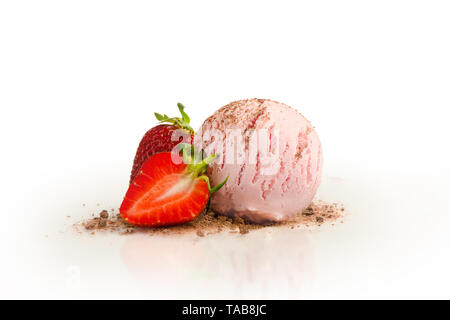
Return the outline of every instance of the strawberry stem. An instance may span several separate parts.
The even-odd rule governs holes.
[[[207,157],[206,153],[202,148],[199,153],[194,147],[193,145],[185,143],[179,143],[176,147],[177,149],[181,151],[183,158],[185,164],[189,164],[193,165],[198,163],[203,159]]]
[[[189,166],[191,166],[188,170],[193,172],[194,177],[196,177],[204,173],[207,169],[209,164],[215,160],[217,156],[215,155],[211,155],[204,159],[199,163],[197,165],[195,162]]]
[[[214,154],[202,159],[206,155],[203,149],[199,152],[196,151],[193,145],[188,144],[184,143],[177,144],[177,149],[181,150],[184,162],[188,164],[187,169],[187,173],[191,174],[193,179],[197,178],[203,180],[207,183],[209,192],[212,194],[220,190],[227,181],[229,177],[228,175],[222,182],[215,186],[216,187],[211,188],[209,179],[204,173],[208,170],[208,165],[214,161],[218,157]],[[199,162],[200,158],[202,160]]]

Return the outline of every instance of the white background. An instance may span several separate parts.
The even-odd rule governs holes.
[[[0,298],[450,298],[450,223],[449,184],[450,30],[450,2],[444,1],[87,1],[1,1],[0,6],[0,106],[1,172]],[[347,214],[344,223],[315,230],[267,229],[244,236],[224,234],[206,238],[76,235],[69,225],[103,209],[118,208],[126,190],[132,161],[141,136],[155,123],[153,112],[176,113],[176,102],[184,102],[196,128],[216,109],[230,101],[253,97],[274,99],[295,107],[313,122],[321,138],[325,154],[324,178],[317,198],[345,203]]]

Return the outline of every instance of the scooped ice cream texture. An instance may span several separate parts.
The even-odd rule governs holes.
[[[194,143],[197,148],[203,148],[209,154],[216,154],[220,157],[210,165],[208,172],[212,186],[218,184],[229,175],[229,179],[223,188],[211,198],[211,209],[220,214],[230,216],[239,216],[257,223],[273,221],[284,221],[301,212],[310,204],[320,184],[323,164],[321,143],[317,134],[310,122],[294,109],[282,103],[261,99],[247,99],[233,102],[219,109],[205,121],[195,136]]]

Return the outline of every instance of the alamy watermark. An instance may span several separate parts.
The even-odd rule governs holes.
[[[241,129],[210,130],[200,133],[202,139],[195,148],[203,149],[206,153],[198,153],[195,161],[200,161],[208,155],[214,154],[217,156],[216,163],[222,165],[239,165],[246,164],[258,166],[261,175],[272,175],[276,173],[280,165],[280,135],[279,130],[275,128],[270,130],[265,128],[245,130]],[[172,141],[178,141],[184,144],[190,144],[190,136],[185,130],[179,129],[173,132],[172,137]],[[174,155],[172,159],[176,164],[187,160],[176,156],[179,147],[175,147],[173,151]]]

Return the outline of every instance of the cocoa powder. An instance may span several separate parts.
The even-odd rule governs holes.
[[[133,226],[121,218],[120,214],[114,214],[112,208],[110,213],[106,210],[102,210],[97,216],[75,224],[74,227],[78,229],[81,227],[93,234],[96,232],[111,232],[121,234],[130,234],[136,232],[151,234],[177,234],[192,233],[200,237],[225,231],[232,233],[246,234],[254,230],[269,227],[281,227],[286,226],[292,229],[303,226],[309,227],[320,226],[326,223],[334,222],[343,217],[344,207],[336,203],[331,204],[327,204],[323,202],[314,202],[301,213],[297,215],[285,222],[273,222],[262,225],[249,222],[240,217],[235,217],[231,218],[226,216],[218,215],[212,211],[204,212],[196,219],[190,222],[184,224],[166,227],[149,228]]]

